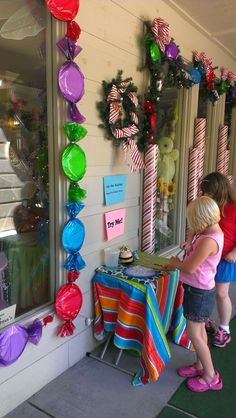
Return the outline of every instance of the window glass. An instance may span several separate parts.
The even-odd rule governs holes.
[[[0,326],[4,326],[7,317],[8,307],[16,308],[15,315],[17,317],[50,301],[49,258],[49,189],[48,166],[47,108],[46,67],[46,7],[43,0],[22,0],[8,1],[0,0],[0,49],[1,53],[0,70],[0,153],[1,157],[0,172],[0,286]]]
[[[178,115],[179,111],[178,106],[178,88],[166,88],[163,92],[161,99],[160,106],[159,119],[161,126],[159,143],[158,169],[157,192],[157,205],[156,228],[156,242],[155,251],[158,252],[165,250],[176,244],[177,228],[177,222],[176,218],[177,210],[177,196],[178,184],[176,176],[176,172],[178,167],[179,157],[179,151],[176,146],[176,138],[178,123]]]

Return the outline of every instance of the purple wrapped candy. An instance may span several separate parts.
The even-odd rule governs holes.
[[[166,55],[169,60],[173,60],[176,59],[179,53],[179,50],[177,46],[174,42],[170,42],[166,47],[165,52]]]
[[[69,101],[68,106],[68,118],[72,121],[80,124],[84,123],[86,119],[85,118],[80,112],[77,107],[75,103],[70,103]]]
[[[35,320],[28,328],[21,324],[15,324],[11,326],[5,330],[0,334],[0,366],[7,366],[13,363],[20,357],[24,350],[28,341],[32,342],[34,344],[38,344],[41,338],[42,334],[42,326],[41,321]]]
[[[65,37],[64,37],[57,42],[57,46],[62,53],[66,56],[67,60],[72,60],[80,53],[82,49],[80,46],[76,45],[76,43],[69,38]]]
[[[84,93],[84,77],[81,71],[77,65],[72,61],[63,64],[60,68],[58,75],[58,80],[59,88],[63,96],[67,101],[72,103],[76,103],[83,97]]]
[[[28,341],[28,334],[26,328],[22,325],[13,325],[4,331],[0,334],[0,364],[6,366],[7,366],[15,362],[20,356],[24,350],[26,345]]]

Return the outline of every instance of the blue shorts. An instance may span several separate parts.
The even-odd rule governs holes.
[[[234,263],[230,263],[225,260],[222,259],[218,265],[217,270],[217,272],[215,278],[215,282],[220,283],[236,282],[236,262]]]
[[[214,307],[215,301],[215,288],[208,290],[201,289],[190,286],[191,285],[184,284],[184,298],[183,303],[184,317],[189,320],[196,322],[206,322],[211,315]]]

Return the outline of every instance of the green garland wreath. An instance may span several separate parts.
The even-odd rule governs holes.
[[[102,119],[103,123],[98,126],[106,130],[106,138],[113,141],[114,146],[120,146],[122,142],[126,141],[128,138],[131,139],[136,140],[139,132],[139,121],[140,115],[139,102],[137,96],[136,97],[137,87],[131,82],[132,78],[130,77],[123,80],[122,77],[122,70],[119,70],[116,78],[113,78],[110,83],[103,80],[102,84],[104,97],[103,101],[97,103],[97,108],[100,114],[100,118]]]

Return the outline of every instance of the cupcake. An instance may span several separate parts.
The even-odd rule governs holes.
[[[122,246],[120,250],[119,260],[121,264],[129,264],[133,262],[134,261],[133,257],[132,252],[129,247],[125,246]]]

